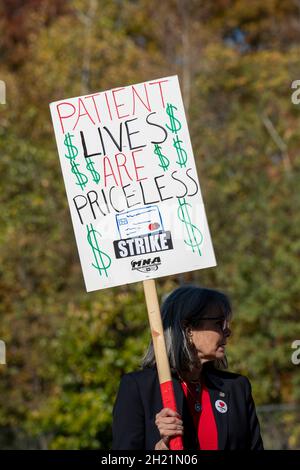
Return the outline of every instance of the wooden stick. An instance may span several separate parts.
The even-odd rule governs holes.
[[[144,290],[151,332],[153,343],[156,362],[159,379],[162,398],[163,406],[171,409],[177,412],[177,408],[170,369],[166,349],[164,334],[156,288],[155,281],[152,279],[143,281]],[[183,445],[181,436],[179,436],[174,438],[170,439],[170,450],[183,450]]]

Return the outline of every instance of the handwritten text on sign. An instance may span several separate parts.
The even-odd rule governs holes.
[[[216,264],[205,213],[178,81],[176,75],[156,80],[55,102],[50,105],[62,170],[83,272],[87,290],[90,291],[212,266]]]

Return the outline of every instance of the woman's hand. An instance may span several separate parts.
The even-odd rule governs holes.
[[[169,449],[169,442],[172,437],[176,437],[183,434],[183,423],[179,414],[176,412],[168,408],[163,408],[156,416],[155,423],[158,428],[160,433],[161,439],[155,446],[155,450],[165,450]]]

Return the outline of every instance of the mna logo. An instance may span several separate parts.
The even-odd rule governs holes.
[[[6,349],[5,342],[2,340],[0,340],[0,365],[5,365],[6,363]]]
[[[6,104],[6,86],[4,81],[2,80],[0,80],[0,104]]]
[[[156,271],[161,263],[161,261],[160,257],[156,257],[152,258],[149,258],[141,260],[135,261],[131,261],[132,270],[137,270],[141,272],[146,273],[144,272]]]

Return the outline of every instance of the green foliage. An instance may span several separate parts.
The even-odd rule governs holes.
[[[0,368],[0,409],[1,447],[67,449],[110,448],[112,407],[121,375],[138,367],[149,340],[149,331],[142,286],[137,284],[86,294],[84,286],[54,139],[48,104],[62,98],[178,73],[181,81],[209,224],[219,267],[158,280],[158,290],[161,297],[178,285],[180,279],[225,290],[232,298],[234,314],[232,339],[228,354],[231,369],[249,375],[257,404],[300,403],[300,381],[296,366],[291,364],[292,342],[300,337],[299,311],[300,267],[300,215],[299,110],[290,101],[290,83],[299,77],[299,29],[294,19],[298,13],[294,1],[219,1],[212,2],[180,0],[120,2],[84,0],[57,2],[26,0],[20,12],[21,24],[15,23],[18,16],[10,2],[1,2],[0,52],[4,65],[1,75],[7,86],[7,104],[0,107],[1,197],[0,226],[0,338],[6,341],[8,366]],[[292,448],[300,447],[300,430],[293,412],[284,412],[280,422],[289,435],[286,445]],[[238,29],[243,33],[239,43],[233,33]]]

